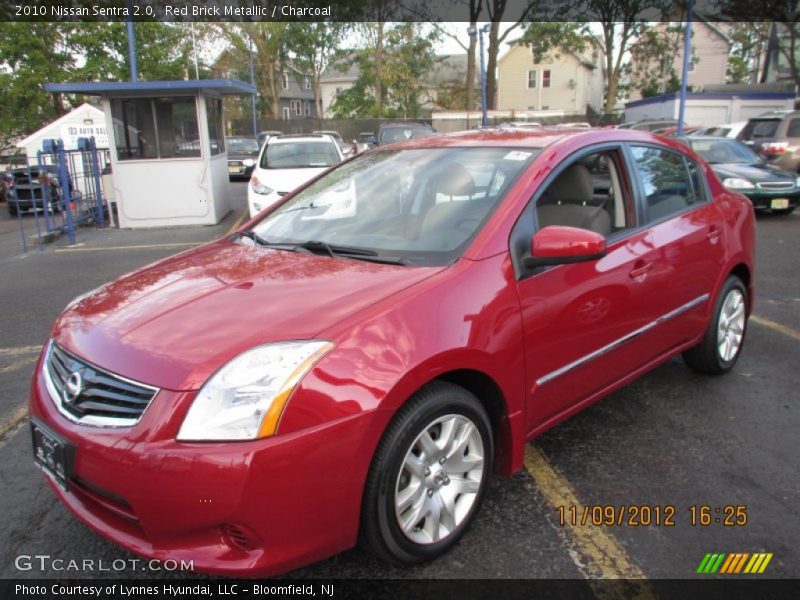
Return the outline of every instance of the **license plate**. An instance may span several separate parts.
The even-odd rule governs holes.
[[[74,447],[33,420],[31,424],[34,458],[35,464],[47,474],[60,486],[66,490],[68,486],[68,480],[74,452]]]
[[[243,171],[240,167],[229,167],[228,169],[229,173],[239,173]]]
[[[785,209],[789,207],[789,199],[781,198],[776,198],[771,200],[770,209]]]

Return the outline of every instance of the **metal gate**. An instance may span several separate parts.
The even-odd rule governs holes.
[[[26,164],[12,169],[5,174],[9,215],[17,218],[23,249],[26,253],[30,245],[37,245],[40,249],[47,243],[62,234],[67,236],[69,244],[76,244],[76,231],[79,226],[92,226],[104,227],[108,222],[108,206],[101,183],[101,176],[109,161],[107,153],[96,148],[94,137],[78,139],[77,150],[65,150],[62,140],[45,140],[35,159],[28,158]]]

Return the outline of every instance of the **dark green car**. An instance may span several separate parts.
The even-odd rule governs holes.
[[[800,179],[795,173],[779,169],[769,164],[761,157],[737,140],[711,136],[686,136],[677,139],[688,146],[708,163],[727,189],[743,194],[750,199],[756,210],[768,210],[776,214],[788,214],[794,211],[800,200]]]

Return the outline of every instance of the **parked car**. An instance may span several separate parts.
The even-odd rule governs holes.
[[[435,130],[429,125],[425,123],[407,122],[388,122],[380,124],[376,138],[379,146],[428,136],[434,134]]]
[[[371,132],[361,132],[356,140],[356,144],[357,152],[363,152],[377,145],[375,133]]]
[[[271,137],[284,135],[281,131],[275,130],[267,130],[259,132],[258,137],[259,146],[263,146],[266,140]]]
[[[670,126],[651,131],[655,134],[662,135],[670,137],[675,137],[678,133],[678,126]],[[702,129],[700,126],[686,124],[683,128],[683,135],[690,135],[694,134],[698,132]]]
[[[293,193],[230,236],[140,269],[75,300],[58,319],[35,368],[29,406],[35,459],[58,498],[95,531],[141,556],[192,560],[195,571],[262,577],[284,572],[350,548],[359,539],[378,556],[398,564],[418,563],[441,555],[457,543],[477,514],[493,472],[508,476],[523,466],[527,441],[679,353],[699,373],[721,374],[733,368],[741,352],[753,301],[755,225],[752,207],[745,197],[725,189],[701,158],[674,140],[623,130],[494,130],[416,139],[355,157]],[[310,154],[298,138],[266,143],[267,163]],[[333,159],[328,148],[313,151]]]
[[[225,137],[228,162],[228,167],[229,179],[236,179],[249,178],[253,171],[260,151],[260,147],[257,139],[253,137]]]
[[[707,127],[697,132],[696,135],[706,135],[724,137],[736,139],[738,135],[743,129],[747,123],[747,121],[741,121],[732,123]]]
[[[778,169],[737,140],[705,136],[690,136],[679,139],[708,163],[727,189],[744,194],[752,203],[755,209],[768,209],[777,214],[789,214],[794,211],[800,199],[800,178],[795,173]]]
[[[670,127],[677,127],[677,120],[673,119],[662,119],[660,120],[643,120],[634,122],[619,124],[617,128],[624,129],[628,129],[655,132],[654,131]]]
[[[1,173],[0,174],[0,202],[6,202],[8,197],[10,194],[9,190],[13,187],[14,180],[12,175],[10,171],[6,171]]]
[[[542,127],[541,123],[537,122],[529,121],[512,121],[503,123],[498,126],[500,128],[510,128],[533,129],[537,129]]]
[[[356,149],[352,143],[345,142],[339,132],[331,130],[319,130],[312,133],[318,135],[330,135],[339,145],[343,155],[348,157],[355,153]]]
[[[7,208],[9,215],[15,216],[19,213],[36,210],[43,211],[47,201],[52,212],[59,212],[61,208],[61,197],[58,179],[57,170],[55,166],[46,165],[41,168],[37,165],[29,167],[12,168],[4,178],[7,182]],[[80,193],[74,191],[70,183],[71,196]]]
[[[740,133],[737,138],[759,154],[765,157],[768,162],[781,169],[800,173],[800,111],[774,111],[751,118]]]
[[[249,213],[252,218],[266,208],[276,203],[285,195],[331,167],[340,163],[345,158],[340,147],[329,135],[315,134],[302,134],[270,137],[261,149],[257,165],[253,172],[248,188],[248,202]]]

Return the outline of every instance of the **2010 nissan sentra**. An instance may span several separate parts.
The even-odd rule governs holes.
[[[754,217],[745,197],[725,189],[707,165],[683,145],[638,131],[544,129],[540,131],[490,130],[424,138],[368,152],[324,173],[228,237],[135,271],[74,301],[59,318],[35,370],[30,406],[35,458],[59,498],[94,530],[139,555],[192,560],[197,570],[233,575],[282,573],[349,548],[360,539],[379,556],[394,562],[413,563],[437,557],[451,547],[475,518],[492,474],[509,475],[522,466],[525,442],[677,354],[697,371],[720,375],[734,366],[741,351],[753,299]]]

